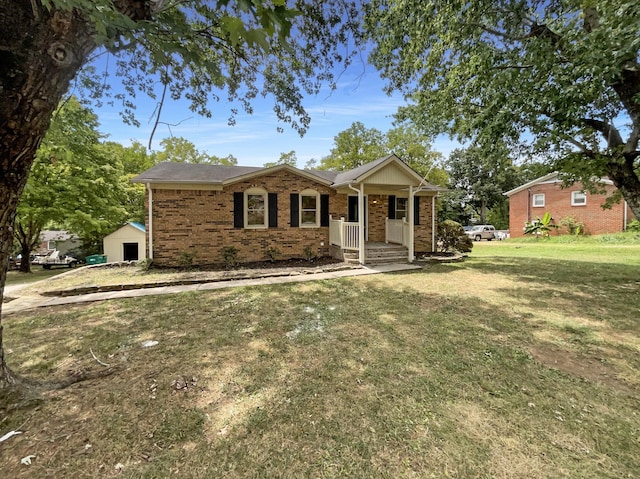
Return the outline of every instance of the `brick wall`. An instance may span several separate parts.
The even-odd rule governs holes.
[[[240,263],[265,260],[265,251],[274,247],[282,253],[276,259],[284,259],[305,257],[304,248],[309,246],[320,257],[329,254],[329,227],[303,228],[290,226],[290,194],[311,188],[321,194],[329,194],[329,213],[335,218],[348,216],[347,195],[337,193],[331,188],[303,177],[287,172],[279,171],[225,187],[224,191],[153,189],[153,241],[154,263],[163,266],[177,266],[182,253],[192,254],[194,266],[203,266],[223,263],[222,251],[225,246],[233,246],[239,250],[238,257]],[[259,187],[278,195],[277,227],[262,229],[234,228],[234,192],[243,192],[252,187]],[[384,241],[384,223],[388,210],[388,201],[386,196],[369,195],[368,199],[369,217],[369,241]],[[420,225],[416,226],[416,251],[431,251],[431,198],[422,197],[420,207]],[[147,217],[147,232],[149,227]]]
[[[570,187],[564,189],[560,188],[561,182],[534,185],[527,190],[520,191],[509,198],[510,220],[510,237],[523,237],[523,229],[525,222],[541,217],[547,212],[551,213],[555,224],[560,225],[563,218],[572,217],[585,224],[585,234],[599,234],[619,232],[623,230],[624,212],[624,202],[615,205],[610,209],[606,210],[602,208],[608,196],[615,191],[615,187],[607,185],[607,195],[597,195],[586,193],[586,205],[578,206],[571,206],[571,196],[573,191],[580,191],[582,185],[577,183]],[[534,207],[532,203],[534,194],[545,194],[545,205],[541,207]],[[561,228],[551,234],[567,234],[566,228]],[[628,209],[629,221],[633,217]]]

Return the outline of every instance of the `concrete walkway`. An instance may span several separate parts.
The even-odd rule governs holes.
[[[169,286],[161,287],[86,294],[83,295],[51,298],[42,296],[20,296],[20,288],[27,285],[18,285],[11,287],[11,296],[17,298],[2,305],[3,316],[31,309],[53,306],[101,301],[105,300],[177,293],[191,291],[203,291],[248,286],[304,282],[383,273],[422,269],[421,266],[409,264],[386,264],[373,267],[300,275],[245,279],[226,281],[209,282],[197,284]],[[7,296],[7,289],[4,294]]]

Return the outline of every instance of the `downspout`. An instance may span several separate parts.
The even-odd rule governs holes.
[[[623,215],[623,231],[626,231],[628,224],[628,204],[626,200],[625,199],[623,206],[624,206]]]
[[[359,246],[359,263],[364,265],[365,261],[365,250],[364,245],[365,241],[364,220],[364,185],[360,183],[360,189],[353,188],[352,184],[348,184],[348,187],[352,190],[358,193],[358,206],[359,240],[358,238]]]
[[[153,196],[152,189],[150,183],[147,183],[146,185],[149,193],[148,214],[148,224],[149,228],[148,235],[148,259],[153,261]]]
[[[432,215],[431,213],[432,221],[432,242],[431,240],[432,253],[435,252],[435,240],[436,236],[435,229],[435,211],[436,213],[435,206],[437,194],[432,197]]]
[[[415,222],[414,218],[415,212],[415,194],[418,192],[413,190],[413,186],[409,184],[409,212],[410,210],[409,219],[409,237],[408,260],[410,264],[415,260],[414,254],[414,250]]]
[[[531,190],[530,188],[526,191],[528,191],[527,206],[527,223],[531,221],[531,215],[530,211],[531,207]]]

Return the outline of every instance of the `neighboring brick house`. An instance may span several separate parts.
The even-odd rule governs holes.
[[[395,243],[404,249],[404,259],[412,261],[417,253],[434,251],[436,226],[435,199],[441,188],[428,184],[413,170],[393,154],[352,170],[343,172],[315,170],[301,170],[288,165],[280,165],[269,168],[171,163],[160,163],[131,180],[146,185],[147,214],[146,221],[148,257],[161,266],[175,266],[185,254],[192,256],[194,265],[202,266],[223,263],[223,248],[231,246],[237,248],[239,262],[263,261],[272,250],[279,251],[278,259],[302,258],[310,254],[321,256],[332,255],[341,259],[350,252],[362,263],[368,262],[367,251],[373,244],[382,245]]]
[[[562,219],[573,218],[578,222],[584,223],[584,234],[599,234],[620,232],[625,230],[628,223],[633,217],[631,210],[625,201],[615,204],[609,209],[603,209],[603,205],[608,197],[617,190],[611,181],[605,178],[601,182],[607,194],[592,194],[584,191],[581,183],[575,183],[568,187],[562,187],[562,181],[558,173],[554,172],[518,187],[505,193],[509,198],[509,224],[511,237],[522,237],[525,223],[542,217],[546,212],[550,213],[556,225],[561,226]],[[566,227],[556,230],[558,235],[567,233]]]

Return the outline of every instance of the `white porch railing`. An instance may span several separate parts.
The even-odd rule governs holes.
[[[386,218],[385,223],[385,243],[394,243],[404,245],[403,228],[403,219],[392,219]]]
[[[335,220],[330,215],[329,228],[330,244],[339,246],[344,249],[353,250],[359,250],[359,224],[354,222],[347,222],[342,218]]]
[[[406,220],[406,218],[398,219],[392,219],[386,218],[385,223],[385,243],[395,243],[403,246],[407,246],[410,232],[409,229],[409,224]]]

